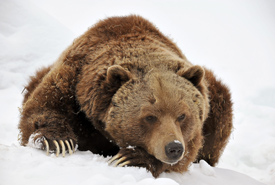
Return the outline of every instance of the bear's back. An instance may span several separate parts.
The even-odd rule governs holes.
[[[181,58],[186,59],[177,46],[169,39],[165,36],[151,23],[145,19],[139,16],[131,15],[132,16],[118,17],[112,17],[101,21],[96,24],[87,31],[84,35],[91,41],[95,44],[106,42],[108,42],[111,40],[121,40],[129,38],[147,36],[145,37],[150,37],[157,40],[161,42],[169,48],[174,52]]]

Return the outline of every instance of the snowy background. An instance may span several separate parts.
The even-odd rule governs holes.
[[[147,185],[205,184],[215,185],[220,184],[262,184],[275,185],[275,35],[275,0],[186,0],[182,1],[144,0],[135,1],[123,0],[103,0],[99,1],[83,0],[76,1],[70,0],[0,0],[0,185],[20,184],[125,184],[129,185],[138,184]],[[20,146],[17,140],[19,116],[19,107],[21,107],[23,86],[27,83],[28,77],[34,74],[36,69],[53,63],[59,55],[76,37],[80,35],[99,20],[111,16],[124,15],[139,14],[153,22],[163,33],[173,39],[192,63],[206,66],[211,69],[230,87],[234,104],[234,130],[229,143],[217,167],[213,168],[209,166],[202,160],[200,164],[192,165],[188,173],[180,174],[174,173],[168,174],[162,173],[159,179],[154,179],[145,169],[131,168],[117,168],[108,166],[106,162],[108,159],[91,153],[77,151],[74,155],[63,158],[57,158],[53,155],[49,157],[42,151]]]

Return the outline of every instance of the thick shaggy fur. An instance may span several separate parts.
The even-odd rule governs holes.
[[[52,66],[39,70],[36,75],[32,77],[26,89],[19,128],[21,133],[21,145],[27,145],[32,134],[34,141],[48,140],[51,149],[56,150],[52,140],[64,140],[72,139],[74,144],[78,144],[79,150],[88,150],[105,156],[119,154],[129,161],[128,165],[145,167],[156,177],[164,171],[171,171],[182,172],[187,170],[190,163],[203,159],[213,166],[217,163],[230,135],[232,128],[232,104],[228,88],[215,78],[211,71],[191,64],[172,41],[159,32],[151,23],[139,16],[129,16],[125,17],[114,17],[101,21],[91,28],[84,34],[75,40],[71,46],[67,48]],[[185,152],[173,166],[166,162],[167,158],[162,150],[170,140],[178,140],[185,146]],[[143,119],[150,114],[157,118],[152,122],[148,123]],[[179,120],[178,116],[184,113],[185,120]],[[46,149],[42,142],[40,149]],[[129,144],[136,148],[128,148]]]

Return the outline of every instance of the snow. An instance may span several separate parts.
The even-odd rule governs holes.
[[[180,141],[176,140],[173,141],[175,142],[173,143],[182,144]]]
[[[104,185],[108,184],[141,185],[168,185],[176,185],[180,184],[189,185],[199,184],[212,185],[217,185],[222,183],[225,185],[230,185],[232,184],[241,185],[245,184],[256,185],[262,184],[245,175],[229,170],[217,168],[213,168],[203,161],[199,164],[195,164],[190,167],[190,171],[183,174],[176,173],[162,174],[156,179],[143,168],[129,167],[125,168],[108,166],[107,162],[110,158],[105,158],[99,155],[92,154],[91,152],[80,152],[64,158],[60,157],[57,158],[53,153],[47,157],[43,151],[31,148],[21,147],[15,144],[12,144],[8,146],[0,144],[0,152],[1,166],[0,170],[1,178],[1,184],[18,184],[19,182],[23,184],[37,184],[46,185],[54,183],[55,184],[62,184],[71,185],[79,184],[83,185],[88,184]]]
[[[213,168],[209,165],[208,164],[208,163],[203,160],[202,159],[199,163],[199,164],[201,171],[204,175],[211,176],[215,176],[215,173],[214,168]]]
[[[43,144],[42,143],[45,139],[45,137],[44,136],[40,137],[35,140],[34,140],[36,136],[41,135],[41,133],[33,133],[35,134],[31,134],[29,138],[27,146],[30,147],[36,148],[38,149],[42,148]]]
[[[24,0],[0,1],[0,149],[0,184],[58,184],[123,184],[127,185],[146,184],[170,185],[179,184],[207,184],[216,185],[247,184],[254,185],[263,183],[269,185],[275,185],[275,75],[274,71],[275,67],[275,27],[274,14],[275,2],[267,0],[230,0],[220,1],[216,0],[180,1],[148,0],[130,1],[120,0],[114,1],[110,0],[94,1],[83,0],[79,1],[71,0]],[[21,147],[18,142],[18,131],[17,127],[20,117],[19,113],[22,100],[22,90],[28,79],[38,68],[52,64],[66,47],[78,36],[99,20],[113,15],[127,15],[132,13],[142,15],[157,25],[162,32],[173,39],[192,63],[206,66],[211,69],[230,87],[234,104],[234,131],[217,167],[213,168],[204,161],[191,165],[188,172],[182,174],[176,173],[162,173],[159,178],[155,179],[143,168],[129,167],[125,168],[108,166],[108,159],[90,152],[77,152],[70,156],[67,154],[65,158],[57,157],[53,154],[47,157],[45,152],[29,147]]]

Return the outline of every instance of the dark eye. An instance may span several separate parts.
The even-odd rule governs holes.
[[[183,115],[179,116],[177,120],[179,121],[183,121],[185,118],[185,114],[181,114]]]
[[[145,116],[145,121],[149,123],[155,123],[157,121],[157,117],[153,116],[147,116],[146,118]]]

